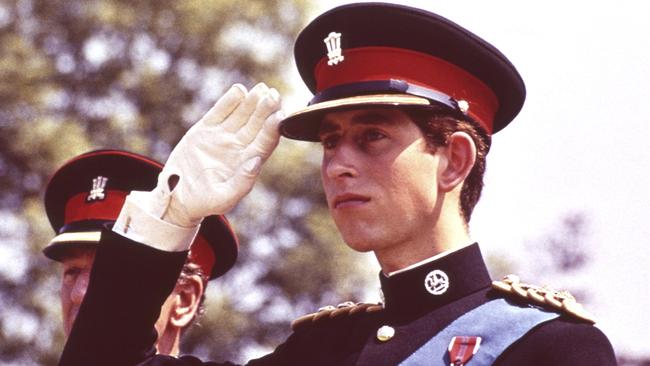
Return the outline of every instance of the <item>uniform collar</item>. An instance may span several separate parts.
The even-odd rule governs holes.
[[[460,250],[472,244],[471,243],[455,249],[449,250],[444,251],[440,253],[428,258],[399,270],[394,271],[386,274],[387,278],[410,270],[424,265],[428,263],[439,259],[445,256]]]
[[[389,277],[380,272],[381,287],[384,295],[385,309],[397,321],[413,319],[453,301],[487,287],[492,283],[480,251],[479,247],[476,243],[431,260],[425,261],[421,265],[393,274]]]

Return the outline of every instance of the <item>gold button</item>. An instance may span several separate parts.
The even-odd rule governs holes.
[[[386,342],[393,338],[395,334],[395,329],[389,326],[383,326],[378,329],[377,334],[377,339],[382,342]]]

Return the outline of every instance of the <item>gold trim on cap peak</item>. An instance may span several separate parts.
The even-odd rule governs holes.
[[[356,96],[328,101],[318,103],[293,113],[287,118],[291,118],[305,113],[339,107],[368,104],[385,105],[397,105],[401,104],[418,105],[430,105],[431,103],[428,99],[411,95],[401,94],[380,94],[376,95],[368,95]]]
[[[101,231],[93,231],[91,232],[75,232],[63,233],[58,235],[51,240],[49,244],[52,244],[64,242],[99,242],[101,235]]]

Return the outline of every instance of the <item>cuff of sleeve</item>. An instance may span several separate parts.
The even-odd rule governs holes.
[[[133,191],[126,198],[124,205],[116,222],[113,227],[113,231],[129,239],[149,246],[157,249],[172,252],[185,251],[189,249],[200,228],[200,225],[191,228],[187,228],[171,224],[153,215],[139,204],[143,195],[151,192],[139,192]]]

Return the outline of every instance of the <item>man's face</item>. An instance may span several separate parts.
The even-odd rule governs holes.
[[[352,111],[334,112],[326,115],[321,126],[320,139],[324,148],[321,172],[324,189],[331,214],[345,241],[352,248],[359,251],[374,251],[377,255],[383,250],[406,248],[412,243],[430,239],[430,234],[439,214],[437,207],[437,172],[439,160],[438,154],[429,152],[422,132],[406,114],[396,109],[361,109]]]
[[[89,248],[77,248],[69,250],[65,257],[61,261],[63,266],[63,270],[60,293],[64,329],[66,336],[70,333],[73,323],[86,292],[88,285],[91,270],[95,256],[95,249]]]
[[[86,293],[89,284],[90,274],[95,257],[96,250],[90,247],[88,248],[79,248],[69,249],[61,261],[63,268],[60,296],[62,311],[64,331],[67,337],[69,335],[83,299]],[[162,334],[168,322],[173,301],[170,295],[166,300],[161,309],[161,314],[155,325],[155,327],[159,334]]]

